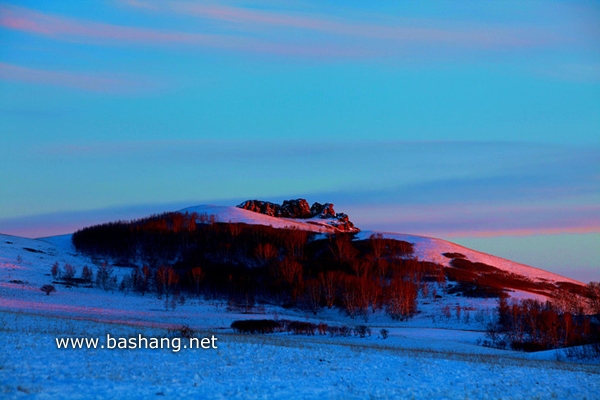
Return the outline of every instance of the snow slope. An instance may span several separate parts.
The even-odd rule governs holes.
[[[309,219],[278,218],[235,207],[227,206],[200,205],[183,209],[178,212],[185,213],[197,213],[201,215],[215,216],[215,222],[224,222],[241,223],[270,226],[274,228],[283,228],[298,229],[318,233],[331,233],[335,232],[335,228],[328,224],[323,220],[317,217]]]
[[[585,285],[582,282],[572,279],[541,269],[533,267],[474,250],[465,247],[451,242],[440,239],[421,236],[393,233],[380,233],[386,238],[406,241],[413,244],[415,249],[415,255],[420,259],[434,262],[446,266],[450,266],[450,259],[442,255],[445,253],[460,253],[466,256],[466,259],[475,262],[483,263],[513,274],[520,275],[534,282],[568,282],[580,285]],[[368,238],[371,234],[375,234],[380,232],[375,232],[363,231],[357,236],[362,239]]]

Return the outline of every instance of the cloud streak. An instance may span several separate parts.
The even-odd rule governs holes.
[[[156,84],[152,84],[144,81],[137,77],[112,76],[108,75],[38,69],[25,67],[9,63],[0,62],[0,80],[67,87],[82,90],[95,92],[119,94],[129,94],[147,91],[157,87]]]
[[[0,27],[68,42],[115,46],[138,45],[153,47],[159,46],[169,49],[172,44],[187,47],[219,49],[250,53],[262,53],[286,56],[296,56],[313,58],[330,57],[355,57],[362,56],[370,52],[368,49],[348,49],[341,47],[324,46],[317,44],[301,44],[286,42],[277,42],[268,38],[257,39],[236,35],[205,33],[193,33],[174,31],[168,31],[95,22],[51,15],[19,7],[12,7],[0,6]]]
[[[133,43],[156,43],[160,44],[178,42],[187,43],[191,42],[209,44],[212,37],[206,35],[197,35],[178,33],[163,32],[155,30],[101,23],[51,15],[19,7],[5,7],[0,7],[0,24],[3,28],[16,30],[62,40],[77,42],[93,40],[99,43],[115,43],[122,41]]]
[[[200,18],[233,23],[252,29],[277,28],[289,28],[357,38],[384,39],[399,44],[421,44],[432,43],[484,48],[509,46],[514,47],[529,46],[549,43],[550,38],[532,37],[534,32],[514,29],[465,27],[459,28],[432,28],[432,21],[387,19],[377,24],[344,19],[290,12],[286,13],[227,6],[205,5],[195,3],[177,2],[164,4],[170,11],[185,15],[193,15]],[[137,6],[147,5],[151,3],[136,2]]]
[[[367,206],[350,206],[345,207],[356,224],[360,227],[378,230],[397,231],[434,236],[453,237],[529,236],[534,235],[568,233],[600,233],[600,207],[590,205],[579,207],[570,205],[567,201],[560,204],[535,206],[515,204],[494,204],[480,205],[440,204],[427,206],[411,205]]]
[[[116,46],[135,45],[168,47],[174,45],[194,48],[265,54],[289,57],[315,59],[350,59],[435,57],[474,50],[479,51],[542,47],[561,42],[560,38],[534,28],[493,27],[469,25],[439,26],[439,21],[403,20],[384,20],[379,16],[370,16],[375,22],[353,20],[288,11],[256,10],[246,8],[181,2],[156,3],[139,1],[127,1],[127,5],[163,17],[165,12],[183,18],[194,17],[211,23],[196,24],[196,31],[161,30],[90,21],[44,13],[21,7],[11,6],[0,6],[0,27],[63,41]]]

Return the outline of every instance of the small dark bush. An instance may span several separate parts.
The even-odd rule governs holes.
[[[324,323],[319,323],[317,326],[317,328],[319,332],[320,335],[326,335],[328,330],[328,325]]]
[[[290,331],[295,334],[299,334],[314,335],[315,331],[317,327],[314,323],[297,321],[293,321],[289,323],[288,327],[288,331]]]
[[[39,289],[44,292],[48,295],[53,292],[56,292],[56,290],[54,286],[50,284],[45,284]]]
[[[272,333],[280,329],[281,323],[277,321],[273,320],[265,320],[239,320],[235,321],[231,324],[231,328],[237,333],[262,334]]]
[[[380,334],[382,338],[383,339],[387,339],[389,335],[389,331],[387,329],[383,328],[380,330]]]
[[[359,325],[355,327],[354,331],[356,336],[361,336],[359,337],[364,338],[367,336],[371,336],[371,329],[365,325]]]
[[[448,294],[461,294],[466,297],[473,298],[498,298],[505,294],[503,289],[475,283],[460,282],[448,290]]]
[[[180,327],[177,332],[179,336],[185,338],[189,339],[195,336],[196,332],[191,328],[189,326],[185,325]]]
[[[450,263],[453,267],[461,269],[478,273],[492,273],[496,272],[499,273],[503,273],[503,271],[493,266],[486,264],[478,262],[472,262],[466,259],[458,258],[454,258]]]
[[[443,253],[442,255],[448,258],[453,259],[458,258],[462,259],[466,258],[466,256],[460,253],[454,253],[456,252],[450,253],[452,252],[445,252],[447,253]]]
[[[339,328],[339,335],[343,337],[347,337],[351,335],[352,333],[352,329],[346,326],[343,326]]]
[[[329,326],[327,329],[327,331],[330,335],[331,337],[338,336],[339,334],[339,327],[333,326]]]
[[[506,336],[500,332],[500,327],[490,323],[487,327],[484,340],[479,342],[482,346],[487,347],[501,349],[505,349],[507,346],[507,341]]]
[[[511,348],[516,351],[533,352],[548,350],[550,347],[549,345],[541,343],[527,342],[522,342],[514,341],[512,342],[511,343]]]

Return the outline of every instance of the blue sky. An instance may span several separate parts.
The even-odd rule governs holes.
[[[212,2],[123,0],[86,2],[4,1],[0,6],[0,193],[0,232],[34,237],[69,232],[91,223],[127,218],[204,203],[233,205],[251,197],[274,201],[303,196],[312,202],[332,202],[361,228],[436,236],[585,281],[600,280],[600,7],[598,2],[435,2],[219,1]]]

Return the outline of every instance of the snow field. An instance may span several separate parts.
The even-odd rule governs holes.
[[[452,351],[432,351],[385,346],[383,340],[372,340],[361,344],[360,339],[346,341],[324,340],[309,340],[305,337],[286,335],[246,335],[220,334],[218,349],[181,351],[142,349],[131,350],[83,349],[57,349],[53,339],[58,335],[104,335],[108,330],[114,335],[125,336],[142,332],[146,336],[166,334],[152,327],[147,329],[85,321],[62,321],[47,317],[2,312],[0,316],[2,340],[0,394],[5,398],[21,398],[33,395],[37,398],[120,398],[125,397],[144,398],[162,395],[168,398],[187,396],[211,399],[240,398],[292,398],[359,399],[366,398],[505,399],[596,398],[600,384],[600,370],[593,366],[521,359],[501,355],[463,354]]]

